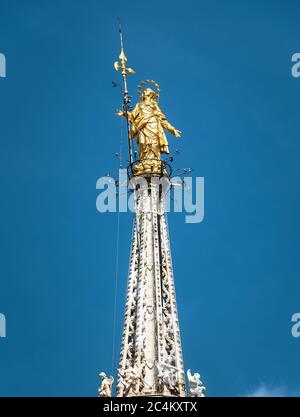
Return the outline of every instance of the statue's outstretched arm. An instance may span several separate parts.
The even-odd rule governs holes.
[[[169,132],[177,137],[180,137],[181,135],[181,131],[177,130],[174,126],[169,123],[165,115],[158,105],[157,106],[157,110],[159,111],[160,115],[160,120],[163,128]]]
[[[168,131],[172,134],[176,136],[176,137],[180,137],[181,135],[181,131],[177,130],[175,127],[170,124],[164,116],[161,120],[161,123],[164,129]]]

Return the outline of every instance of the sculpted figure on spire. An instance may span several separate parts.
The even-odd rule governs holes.
[[[118,116],[127,116],[130,123],[130,139],[136,138],[139,152],[139,162],[134,166],[135,174],[152,173],[159,173],[162,169],[161,154],[169,154],[168,142],[165,134],[165,130],[177,137],[181,137],[181,132],[169,123],[165,115],[157,103],[159,93],[157,93],[150,88],[145,88],[141,94],[141,101],[139,101],[131,112],[117,111]]]

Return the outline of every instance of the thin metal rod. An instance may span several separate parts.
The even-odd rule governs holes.
[[[126,120],[127,129],[128,145],[129,153],[130,165],[132,165],[133,161],[133,156],[132,145],[130,137],[130,126],[128,112],[129,114],[129,107],[130,101],[127,86],[127,82],[126,71],[122,71],[123,87],[122,89],[123,93],[123,110],[125,114]],[[125,53],[124,52],[123,32],[122,29],[121,20],[119,17],[119,31],[121,48],[121,52]]]

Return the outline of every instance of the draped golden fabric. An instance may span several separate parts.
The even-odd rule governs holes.
[[[151,166],[158,168],[161,164],[161,154],[168,154],[169,152],[168,142],[164,130],[166,130],[179,138],[181,132],[177,130],[167,121],[166,117],[155,100],[155,92],[148,87],[143,93],[140,101],[129,115],[129,120],[131,124],[130,135],[131,139],[136,138],[139,151],[140,169]]]

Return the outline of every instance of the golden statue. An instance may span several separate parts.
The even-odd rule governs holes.
[[[128,74],[135,74],[134,69],[126,67],[127,59],[123,50],[122,36],[121,38],[121,53],[119,56],[121,64],[117,61],[113,64],[116,70],[121,70],[123,81],[123,110],[118,110],[117,115],[126,117],[128,126],[130,162],[132,166],[132,173],[136,175],[147,174],[166,175],[161,154],[169,154],[168,142],[164,130],[169,132],[177,137],[181,137],[181,132],[171,125],[167,120],[165,115],[160,108],[157,101],[160,94],[160,89],[158,85],[155,81],[151,80],[142,81],[138,87],[140,94],[141,101],[137,103],[133,110],[129,112],[129,99],[126,79]],[[132,148],[130,141],[136,137],[139,153],[139,162],[133,162],[132,155]],[[153,91],[151,88],[147,88],[142,91],[142,87],[147,83],[152,83],[158,92]]]
[[[137,103],[135,107],[132,111],[127,113],[130,124],[130,138],[132,139],[136,137],[139,151],[139,163],[136,164],[134,170],[136,174],[149,173],[159,173],[162,169],[161,154],[168,154],[169,152],[168,142],[164,130],[169,132],[177,137],[180,137],[181,132],[171,125],[167,120],[165,115],[160,108],[157,102],[157,94],[150,88],[146,88],[141,95],[141,101]],[[126,116],[121,110],[116,114]]]

